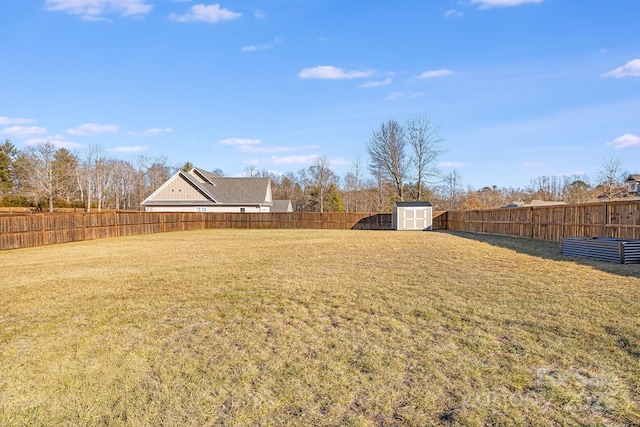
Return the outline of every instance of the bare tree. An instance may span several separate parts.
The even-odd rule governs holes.
[[[623,170],[623,164],[620,158],[614,156],[604,159],[598,175],[599,184],[604,188],[605,193],[604,194],[607,199],[611,199],[614,198],[617,189],[624,186],[625,173]]]
[[[245,177],[255,177],[259,176],[259,173],[257,169],[254,165],[249,165],[244,168],[243,175]]]
[[[49,211],[53,213],[55,197],[59,195],[63,186],[61,179],[61,175],[56,168],[56,147],[50,142],[44,141],[28,147],[26,153],[24,153],[16,163],[21,181],[23,194],[32,196],[37,202],[43,199],[48,199]]]
[[[460,197],[463,191],[462,186],[462,177],[460,173],[455,169],[446,175],[444,180],[445,182],[448,199],[449,208],[454,210],[458,208]]]
[[[316,158],[308,169],[308,176],[310,180],[310,184],[313,188],[311,189],[312,203],[313,205],[318,206],[320,212],[325,212],[325,207],[326,195],[330,184],[335,184],[338,179],[334,172],[331,170],[329,160],[326,155],[316,157]]]
[[[78,197],[80,190],[76,176],[79,162],[75,154],[64,148],[60,148],[55,151],[54,158],[54,169],[59,188],[59,196],[66,201],[67,205],[72,205],[79,200]]]
[[[416,200],[422,200],[425,181],[430,177],[436,177],[440,174],[434,163],[438,157],[443,151],[440,147],[444,140],[441,136],[441,127],[432,125],[428,116],[421,115],[407,121],[406,128],[406,134],[409,146],[411,147],[411,162],[414,168],[416,183]]]
[[[370,158],[369,168],[373,176],[385,179],[392,182],[394,190],[394,198],[400,200],[404,200],[404,181],[406,177],[409,165],[407,159],[405,151],[406,145],[405,131],[396,120],[390,120],[381,124],[379,129],[373,133],[366,145],[366,149]]]

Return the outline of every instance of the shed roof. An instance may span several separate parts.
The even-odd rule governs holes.
[[[394,206],[399,207],[431,207],[432,205],[428,202],[421,201],[405,202],[400,201],[398,202],[394,202]]]

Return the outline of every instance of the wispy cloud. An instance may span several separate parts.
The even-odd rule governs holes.
[[[424,92],[395,92],[384,98],[388,101],[396,100],[401,99],[411,99],[418,98],[424,96]]]
[[[365,88],[371,88],[384,86],[389,85],[392,83],[392,78],[387,78],[384,80],[378,81],[374,81],[366,82],[357,86]]]
[[[316,154],[309,155],[289,156],[282,157],[280,156],[272,156],[267,159],[267,162],[274,164],[309,164],[313,162],[319,156]]]
[[[241,145],[238,147],[239,151],[250,153],[275,153],[292,152],[320,148],[316,145],[300,146],[269,146],[247,145]]]
[[[110,151],[122,153],[134,153],[143,152],[147,150],[148,150],[149,146],[140,146],[137,145],[133,146],[122,146],[116,147],[110,150]]]
[[[245,139],[233,137],[229,138],[219,141],[219,144],[223,145],[246,146],[253,145],[257,145],[261,144],[261,143],[260,139]]]
[[[32,138],[25,141],[26,145],[32,146],[47,142],[52,144],[58,148],[63,148],[71,150],[75,149],[79,149],[85,146],[76,142],[66,140],[63,135],[50,135],[46,137],[36,138]]]
[[[172,133],[173,129],[169,127],[165,127],[167,128],[151,128],[142,132],[125,132],[129,135],[134,136],[144,137],[153,136],[159,135],[165,133]]]
[[[352,163],[351,160],[346,159],[341,157],[337,157],[337,158],[330,159],[329,161],[332,166],[347,166],[351,164]]]
[[[438,166],[442,168],[462,168],[468,166],[465,163],[457,161],[443,161],[438,163]]]
[[[45,0],[45,6],[47,10],[63,12],[74,15],[77,15],[86,20],[104,20],[103,15],[114,13],[124,16],[140,16],[146,14],[152,10],[153,5],[149,4],[144,0]]]
[[[35,119],[25,118],[12,118],[1,116],[0,117],[0,125],[18,125],[32,123],[37,121]]]
[[[267,50],[271,49],[276,45],[281,43],[284,39],[280,38],[277,38],[272,41],[267,43],[255,45],[248,45],[241,48],[241,51],[246,52],[250,52]]]
[[[14,138],[22,139],[32,137],[46,133],[46,128],[39,127],[35,126],[27,127],[16,125],[3,129],[0,133],[9,137]]]
[[[413,78],[416,79],[428,79],[440,77],[448,76],[453,74],[453,71],[448,69],[439,69],[435,70],[432,70],[426,71],[415,77]]]
[[[344,69],[332,66],[318,66],[316,67],[306,68],[300,71],[299,76],[304,79],[331,79],[335,80],[342,79],[353,79],[370,77],[376,73],[372,70],[344,70]]]
[[[540,4],[545,0],[471,0],[471,4],[477,4],[479,9],[485,9],[497,7],[506,7],[517,6],[525,4]]]
[[[624,65],[602,75],[602,77],[606,78],[611,77],[619,78],[626,77],[640,77],[640,59],[635,59],[630,61]]]
[[[118,131],[118,126],[113,124],[107,124],[107,125],[96,123],[87,123],[71,129],[66,130],[68,134],[79,136],[87,136],[100,134],[105,133],[113,133]]]
[[[208,5],[200,4],[196,4],[190,8],[189,12],[183,15],[178,15],[174,14],[170,15],[171,18],[179,22],[189,22],[200,21],[210,23],[217,23],[219,22],[232,20],[242,17],[241,13],[232,11],[228,9],[221,8],[219,4]]]
[[[444,15],[445,18],[454,17],[459,17],[463,15],[463,12],[456,10],[450,9],[452,10],[447,10]]]
[[[266,18],[266,14],[264,11],[257,9],[253,9],[252,12],[254,16],[254,18],[259,19],[264,19]]]
[[[640,147],[640,137],[632,134],[626,134],[621,136],[620,136],[609,142],[607,142],[607,145],[617,149],[621,149],[635,147]]]

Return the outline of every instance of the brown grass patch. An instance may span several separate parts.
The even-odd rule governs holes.
[[[640,267],[570,259],[559,255],[560,244],[501,238],[440,233],[298,230],[206,230],[128,237],[4,252],[0,256],[0,425],[280,425],[347,426],[456,424],[469,425],[550,424],[630,425],[640,423]]]

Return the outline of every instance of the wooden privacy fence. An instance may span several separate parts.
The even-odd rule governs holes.
[[[0,215],[0,250],[22,248],[69,242],[174,231],[202,229],[304,229],[357,229],[380,230],[390,229],[392,214],[353,213],[168,213],[113,211],[109,212],[93,213]]]
[[[535,207],[490,209],[484,210],[448,211],[442,221],[446,222],[446,229],[450,230],[523,237],[542,240],[559,241],[564,237],[590,237],[632,239],[640,239],[640,200],[629,201]]]

